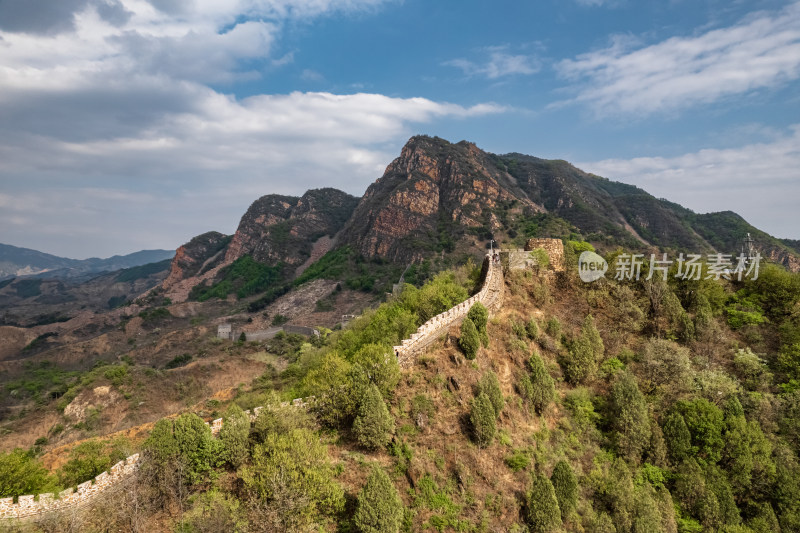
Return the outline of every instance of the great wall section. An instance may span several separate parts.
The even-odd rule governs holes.
[[[484,260],[482,275],[484,282],[476,294],[446,311],[430,319],[418,328],[410,337],[394,348],[401,369],[407,369],[413,366],[414,360],[453,326],[462,321],[474,303],[481,302],[490,312],[500,309],[503,301],[504,281],[503,270],[526,269],[537,265],[529,251],[540,247],[547,253],[551,271],[563,271],[563,243],[557,239],[530,239],[523,250],[496,250],[497,257],[488,253]],[[0,498],[0,519],[24,519],[67,510],[74,510],[87,504],[109,489],[123,482],[138,469],[141,459],[140,454],[135,453],[94,478],[79,485],[74,490],[70,488],[57,493],[18,496],[16,503],[13,497]],[[206,424],[216,437],[222,427],[224,419],[220,418]],[[257,407],[245,412],[253,422],[264,407]],[[291,405],[302,407],[314,398],[292,400]]]

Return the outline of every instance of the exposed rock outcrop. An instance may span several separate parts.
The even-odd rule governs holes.
[[[500,204],[513,205],[539,213],[542,208],[529,200],[510,175],[492,163],[489,155],[466,141],[455,144],[436,138],[420,136],[412,138],[402,150],[401,155],[388,166],[383,176],[369,187],[343,232],[341,241],[352,246],[366,257],[383,257],[393,261],[404,262],[420,258],[439,250],[452,251],[471,230],[478,232],[484,228],[488,231],[500,229],[501,223],[492,211]]]
[[[229,262],[248,254],[261,263],[274,264],[282,262],[295,266],[302,265],[311,254],[313,244],[322,236],[335,236],[350,217],[358,202],[357,198],[336,189],[328,188],[307,191],[301,198],[281,195],[268,195],[260,198],[253,203],[242,218],[225,256],[225,261]]]
[[[171,264],[169,275],[161,286],[168,290],[183,280],[194,277],[201,273],[204,268],[208,269],[212,263],[224,258],[224,250],[230,241],[230,237],[217,232],[211,231],[195,237],[187,243],[178,248]]]

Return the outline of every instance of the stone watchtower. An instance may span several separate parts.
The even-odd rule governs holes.
[[[544,249],[548,255],[551,269],[556,272],[564,272],[564,250],[563,243],[560,239],[544,238],[532,238],[527,241],[525,247],[525,251],[531,251],[540,248]]]

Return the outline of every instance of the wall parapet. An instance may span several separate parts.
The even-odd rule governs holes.
[[[490,311],[497,309],[502,305],[503,289],[503,278],[502,269],[497,261],[488,254],[484,260],[485,277],[481,288],[475,295],[430,319],[418,328],[408,339],[404,339],[399,346],[395,346],[394,350],[401,368],[408,368],[412,366],[417,355],[434,342],[452,326],[462,321],[474,304],[480,302]]]
[[[0,498],[0,519],[18,519],[32,517],[48,513],[78,508],[86,504],[105,491],[125,480],[140,467],[141,455],[137,453],[116,464],[107,471],[100,474],[93,479],[78,485],[74,491],[71,487],[56,494],[49,493],[19,496],[16,504],[13,497]],[[481,288],[475,295],[432,318],[419,327],[409,338],[402,341],[400,346],[394,347],[400,368],[408,368],[412,366],[416,356],[436,340],[453,325],[461,321],[476,302],[480,302],[491,311],[497,309],[502,305],[503,295],[503,273],[498,261],[488,255],[484,259],[484,281]],[[298,398],[280,405],[307,408],[316,399],[312,396],[305,398]],[[219,418],[205,424],[210,428],[212,435],[218,436],[224,424],[224,418]],[[264,407],[260,406],[244,412],[254,421]]]

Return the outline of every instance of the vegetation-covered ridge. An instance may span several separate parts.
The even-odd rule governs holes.
[[[195,414],[159,421],[142,447],[143,461],[123,504],[59,518],[61,531],[77,525],[90,532],[139,523],[142,530],[213,531],[470,531],[763,532],[799,530],[800,514],[800,276],[767,264],[756,280],[599,281],[587,285],[577,280],[574,251],[586,245],[567,246],[567,272],[553,277],[522,270],[506,276],[504,307],[490,319],[477,305],[465,321],[419,357],[411,372],[401,373],[386,351],[431,317],[464,299],[479,279],[474,265],[440,274],[420,289],[408,287],[397,297],[353,322],[350,327],[310,343],[289,344],[287,368],[267,371],[230,401],[218,440]],[[308,411],[281,406],[282,400],[313,395],[319,399]],[[252,423],[241,410],[267,404]],[[41,521],[29,524],[32,530],[46,529]]]

